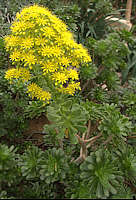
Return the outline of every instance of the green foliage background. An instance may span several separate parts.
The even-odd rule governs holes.
[[[124,17],[125,11],[126,1],[111,0],[88,0],[82,1],[78,0],[74,1],[67,0],[35,0],[31,1],[9,0],[1,0],[0,3],[0,103],[0,199],[32,199],[60,199],[68,198],[87,199],[101,198],[114,199],[122,198],[124,199],[133,198],[136,194],[136,86],[136,58],[135,51],[136,47],[135,24],[135,5],[133,2],[132,13],[132,20],[133,26],[130,31],[122,30],[118,31],[111,27],[105,19],[109,15]],[[88,49],[92,58],[92,63],[87,66],[81,66],[80,72],[81,92],[76,93],[73,97],[66,95],[56,96],[56,100],[45,107],[41,102],[34,99],[33,101],[27,96],[22,85],[10,85],[4,77],[5,71],[12,66],[8,53],[5,50],[3,37],[9,32],[9,28],[17,12],[26,5],[30,5],[35,3],[47,7],[67,24],[69,29],[74,35],[76,41],[85,45]],[[42,135],[42,144],[35,144],[33,138],[27,141],[23,133],[27,130],[29,120],[37,118],[42,115],[46,115],[51,124],[45,124],[43,132],[39,133]]]

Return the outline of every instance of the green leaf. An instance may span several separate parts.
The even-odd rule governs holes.
[[[63,130],[63,128],[59,130],[57,136],[58,139],[63,139],[65,134],[65,127]]]
[[[99,198],[103,197],[103,189],[101,184],[99,182],[97,185],[96,192],[96,196]]]
[[[116,194],[117,192],[117,191],[109,182],[109,186],[108,186],[112,194]]]

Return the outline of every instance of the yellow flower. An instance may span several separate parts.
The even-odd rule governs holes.
[[[58,67],[58,64],[57,63],[48,61],[47,63],[46,61],[45,65],[44,63],[42,67],[43,71],[43,75],[45,75],[49,72],[53,72],[57,71]]]
[[[70,59],[67,59],[69,58],[62,56],[64,57],[60,58],[60,64],[67,67],[68,66],[70,65]]]
[[[74,67],[79,68],[81,66],[79,64],[81,63],[77,60],[72,60],[71,65]]]
[[[19,38],[17,36],[11,35],[10,36],[6,36],[5,39],[6,48],[9,49],[9,47],[14,47],[18,46],[19,42]]]
[[[60,88],[58,89],[60,92],[69,94],[73,96],[76,90],[81,90],[80,86],[80,82],[74,83],[73,81],[71,84],[70,82],[66,88]]]
[[[35,38],[35,44],[38,46],[42,46],[47,45],[45,44],[49,41],[43,37],[37,37],[39,38]]]
[[[15,50],[15,52],[14,50],[10,56],[11,60],[16,61],[22,60],[21,59],[21,53],[17,50]]]
[[[54,32],[53,28],[49,27],[45,27],[40,29],[43,33],[43,36],[45,36],[49,38],[54,37],[55,37],[55,30]]]
[[[66,83],[66,82],[68,79],[66,75],[64,74],[66,73],[56,72],[52,75],[52,80],[55,80],[56,81],[56,85],[59,83],[63,84]]]
[[[11,27],[12,33],[16,33],[19,34],[21,32],[25,31],[27,28],[26,23],[25,23],[22,21],[18,22],[20,21],[15,21],[12,25]]]
[[[63,33],[67,31],[67,26],[59,19],[54,15],[50,15],[50,20],[54,29],[58,32],[56,33],[62,34],[62,31]]]
[[[51,98],[51,94],[50,93],[43,90],[42,91],[42,87],[41,89],[37,84],[33,83],[27,86],[29,87],[27,89],[29,90],[27,92],[31,95],[32,99],[35,97],[40,100],[44,101],[48,101],[46,102],[49,103],[49,101]]]
[[[67,74],[68,78],[71,78],[73,80],[78,80],[79,79],[78,74],[78,72],[74,69],[69,69],[68,71],[67,69]]]
[[[49,20],[42,18],[40,18],[40,17],[36,19],[36,23],[40,26],[42,25],[42,26],[50,22],[49,21]]]
[[[24,66],[29,65],[31,69],[32,64],[33,65],[36,64],[37,60],[35,56],[36,55],[30,54],[26,54],[26,56],[24,58],[25,63]]]
[[[21,12],[22,15],[25,15],[29,13],[30,16],[32,17],[35,12],[37,15],[42,14],[46,15],[44,14],[48,15],[47,16],[51,14],[51,13],[47,8],[45,9],[44,7],[36,5],[32,5],[34,6],[31,6],[24,8]]]
[[[86,50],[81,44],[78,44],[77,48],[73,51],[73,53],[76,58],[81,60],[81,62],[87,62],[85,63],[90,62],[91,62],[91,58],[88,54],[87,48]]]
[[[17,13],[14,21],[11,26],[11,34],[5,38],[6,49],[10,52],[10,57],[14,64],[19,61],[22,67],[28,66],[31,70],[36,63],[42,74],[40,74],[45,81],[48,87],[51,88],[50,82],[45,78],[46,74],[51,83],[53,80],[56,86],[57,84],[56,90],[59,86],[60,91],[66,93],[73,95],[75,91],[80,89],[80,83],[78,82],[79,78],[79,73],[77,69],[81,64],[90,62],[91,58],[86,48],[84,48],[81,44],[77,44],[74,39],[73,35],[68,29],[65,23],[50,12],[48,9],[38,5],[34,5],[23,8],[20,13]],[[51,98],[50,93],[48,93],[38,86],[33,83],[28,86],[28,91],[31,94],[32,98],[35,97],[40,100],[47,100]],[[11,71],[7,71],[5,77],[11,81],[15,78],[17,79],[19,78],[25,81],[30,79],[29,72],[22,71],[20,67]],[[65,88],[65,82],[69,85]],[[31,73],[36,73],[32,69]],[[39,74],[35,74],[33,75],[39,76]]]
[[[5,76],[6,79],[11,81],[14,77],[16,70],[15,68],[11,68],[13,69],[8,69],[10,70],[6,71]]]
[[[8,81],[9,79],[11,83],[12,82],[12,78],[13,80],[14,78],[17,79],[21,78],[20,79],[24,82],[29,80],[30,78],[30,73],[28,69],[22,68],[21,67],[16,69],[14,68],[12,68],[7,71],[6,72],[5,77]]]
[[[42,54],[41,55],[49,57],[54,57],[52,56],[59,57],[61,54],[61,49],[58,47],[44,46],[46,47],[43,47],[41,51],[38,52]]]
[[[20,78],[21,78],[23,82],[27,82],[30,78],[31,77],[30,74],[29,70],[24,68],[19,68],[20,70]]]
[[[68,93],[71,95],[74,95],[76,89],[77,90],[81,90],[80,85],[80,83],[78,82],[76,83],[71,83],[67,86],[66,91]]]
[[[27,37],[23,39],[21,44],[21,48],[22,47],[25,49],[31,49],[29,48],[33,47],[34,43],[34,39],[30,37]]]

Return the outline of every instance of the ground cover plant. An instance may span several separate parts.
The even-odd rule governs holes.
[[[110,26],[106,19],[107,16],[124,15],[125,9],[120,10],[119,1],[101,0],[86,0],[83,5],[81,1],[36,0],[28,1],[5,0],[1,3],[0,57],[0,173],[0,199],[7,199],[82,199],[123,199],[134,198],[136,194],[136,97],[135,55],[136,40],[134,27],[129,31],[125,29],[121,30]],[[126,2],[122,1],[123,9]],[[36,129],[39,124],[40,128]],[[132,19],[136,16],[132,15]]]

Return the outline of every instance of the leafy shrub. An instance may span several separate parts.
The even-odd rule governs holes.
[[[81,199],[108,198],[106,199],[127,198],[132,198],[136,192],[136,184],[135,173],[136,157],[135,144],[136,120],[135,91],[136,83],[134,71],[135,67],[135,57],[134,52],[135,38],[132,32],[118,31],[110,32],[104,18],[113,12],[112,1],[104,1],[96,0],[92,2],[86,0],[85,2],[77,1],[45,1],[41,0],[27,1],[18,1],[14,0],[2,5],[1,10],[3,27],[0,42],[0,79],[1,83],[0,88],[0,124],[1,134],[0,157],[1,161],[0,198],[56,199],[74,198]],[[14,30],[20,22],[15,16],[16,11],[23,10],[17,14],[18,18],[23,12],[36,8],[43,9],[41,6],[29,6],[34,3],[47,7],[62,20],[60,29],[65,27],[64,21],[69,27],[67,28],[75,33],[74,38],[85,45],[92,56],[92,62],[88,63],[80,62],[78,68],[72,63],[70,63],[54,73],[44,66],[44,69],[46,73],[43,77],[42,64],[46,59],[47,63],[52,57],[44,58],[41,54],[39,58],[43,62],[24,66],[26,63],[25,57],[21,62],[17,57],[12,64],[7,52],[5,50],[3,39],[4,32],[9,32],[9,24],[14,20],[11,26],[12,30],[8,39],[13,36],[24,38],[29,32],[35,41],[40,42],[36,32],[24,25],[23,28],[28,28],[24,34],[20,31],[13,34]],[[42,143],[33,144],[35,139],[32,137],[18,139],[18,135],[23,132],[26,126],[26,121],[40,116],[41,113],[46,114],[50,123],[44,126],[44,129],[40,136],[42,139]],[[31,83],[35,83],[40,87],[48,91],[53,95],[48,105],[43,104],[41,100],[36,99],[34,94],[32,101],[27,92],[27,88]],[[71,75],[71,80],[62,81],[51,80],[52,74],[63,72],[65,68],[68,71],[77,70],[74,75]],[[63,90],[68,87],[69,81],[81,83],[81,90],[66,94],[62,94],[55,89],[61,86]],[[30,44],[30,48],[22,48],[20,44],[14,47],[10,46],[7,39],[7,46],[9,45],[10,58],[15,49],[24,53],[37,48],[42,49],[44,44],[35,44],[33,49],[31,43],[25,43],[26,46]],[[7,68],[13,72],[14,78],[9,80],[14,84],[9,84],[4,77]],[[69,56],[73,63],[76,61],[75,56],[72,51]],[[30,71],[26,76],[21,75],[25,68]],[[37,31],[44,26],[37,23]],[[48,42],[51,42],[50,37],[53,35],[47,34]],[[79,47],[82,47],[73,40],[69,40]],[[48,23],[51,18],[58,19],[51,14]],[[35,49],[35,57],[40,55]],[[37,16],[37,11],[30,14]],[[29,78],[29,73],[31,73],[29,81],[23,81]],[[76,72],[79,79],[74,78]],[[27,23],[35,20],[33,17]],[[27,8],[22,7],[29,4]],[[21,18],[22,23],[25,18]],[[60,31],[60,36],[64,34]],[[22,78],[18,81],[19,76]],[[15,148],[11,145],[14,143]],[[99,26],[102,25],[103,29]]]
[[[17,167],[17,163],[16,158],[17,160],[17,154],[15,153],[16,151],[14,147],[15,146],[10,146],[10,148],[9,148],[5,145],[4,144],[0,144],[0,173],[1,171],[0,176],[0,187],[1,191],[7,189],[7,185],[8,187],[12,187],[10,186],[15,182],[19,174],[18,168]]]
[[[25,151],[21,158],[20,157],[19,165],[21,169],[22,175],[26,177],[26,179],[36,179],[38,177],[39,179],[39,171],[42,159],[42,152],[41,150],[34,146],[31,147]]]
[[[48,185],[49,184],[53,182],[59,181],[61,182],[62,180],[63,182],[66,177],[66,173],[68,172],[69,168],[67,161],[67,159],[65,153],[60,149],[52,148],[54,149],[50,149],[46,152],[45,153],[45,158],[42,163],[40,173],[40,179],[45,181]]]
[[[92,38],[98,39],[102,38],[106,35],[108,27],[105,18],[112,13],[113,13],[113,7],[110,1],[108,0],[107,1],[103,0],[97,0],[91,1],[87,0],[83,2],[82,0],[78,0],[78,4],[80,8],[80,15],[78,19],[78,42],[85,43],[87,38],[90,37],[94,37]]]
[[[47,127],[49,127],[49,131],[51,128],[55,128],[57,133],[57,138],[62,139],[65,137],[69,137],[73,144],[77,142],[77,137],[76,139],[75,134],[79,131],[82,133],[86,131],[86,127],[85,124],[86,124],[89,117],[88,112],[79,104],[75,102],[75,103],[71,100],[73,99],[69,99],[64,102],[57,104],[56,103],[49,106],[48,105],[47,114],[48,112],[47,116],[50,121],[54,123],[51,125],[46,125],[46,130],[45,128],[46,133],[48,129]],[[65,134],[65,132],[66,130],[68,135]]]
[[[118,193],[117,192],[116,188],[120,181],[122,177],[121,176],[121,172],[118,170],[117,161],[115,160],[112,161],[111,155],[109,155],[109,152],[108,152],[100,150],[97,151],[90,154],[90,155],[80,167],[82,172],[81,174],[81,178],[83,179],[84,184],[86,184],[89,186],[90,194],[95,194],[97,198],[102,198],[102,197],[106,198],[108,197],[110,193],[114,194]]]

